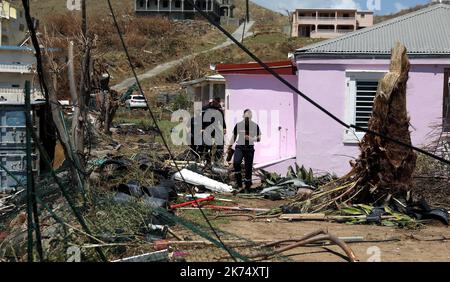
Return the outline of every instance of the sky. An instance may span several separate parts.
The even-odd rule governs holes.
[[[375,14],[382,15],[394,13],[406,8],[414,6],[418,4],[424,4],[432,1],[430,0],[251,0],[252,2],[279,12],[283,12],[287,10],[294,10],[298,8],[357,8],[363,10],[371,10],[375,12]]]

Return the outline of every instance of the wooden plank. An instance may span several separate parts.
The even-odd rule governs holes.
[[[327,219],[327,216],[324,214],[284,214],[280,216],[279,219],[292,221],[293,220],[311,220],[322,221]]]

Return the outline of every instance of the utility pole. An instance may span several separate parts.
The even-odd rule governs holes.
[[[86,0],[81,0],[81,4],[82,22],[82,33],[85,38],[86,38],[87,34],[87,22],[86,5]]]
[[[28,262],[33,262],[34,257],[33,254],[34,242],[33,237],[33,233],[35,233],[36,245],[40,261],[44,261],[39,219],[36,195],[36,188],[34,180],[33,161],[33,145],[32,137],[33,125],[31,113],[32,109],[31,104],[31,85],[30,81],[25,81],[25,108],[26,130],[26,176],[27,182],[26,186],[27,206],[27,224],[28,236],[27,253]],[[36,143],[37,139],[33,142]]]
[[[88,91],[90,87],[90,59],[91,61],[90,54],[90,44],[88,32],[87,27],[87,9],[86,0],[81,0],[81,8],[82,24],[81,29],[84,42],[85,60],[87,61],[85,66],[84,73],[84,78],[85,82],[84,87],[85,85],[85,91]],[[85,97],[85,102],[89,100]]]
[[[243,30],[242,34],[241,43],[243,44],[246,32],[246,25],[250,20],[249,4],[249,0],[246,0],[246,18],[244,22]]]
[[[82,21],[81,22],[81,30],[82,34],[81,39],[83,43],[81,61],[81,74],[79,84],[79,91],[76,98],[73,102],[75,109],[73,116],[72,127],[72,141],[71,143],[76,156],[74,157],[75,163],[78,169],[84,170],[85,163],[84,150],[85,134],[87,126],[87,107],[90,96],[90,81],[91,53],[90,55],[91,42],[87,26],[87,9],[86,0],[81,0],[80,4]],[[79,180],[80,187],[79,187],[85,197],[84,183],[85,181],[84,175],[77,172]]]
[[[248,22],[250,21],[250,17],[249,4],[249,0],[246,0],[246,21]]]

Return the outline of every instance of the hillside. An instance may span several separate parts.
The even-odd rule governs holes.
[[[112,0],[122,30],[134,64],[140,74],[161,64],[199,51],[208,49],[226,40],[225,36],[205,21],[172,21],[159,17],[136,17],[133,12],[133,0]],[[250,2],[250,18],[256,22],[253,28],[254,36],[246,40],[245,44],[257,55],[266,61],[286,59],[288,53],[315,40],[290,38],[282,33],[282,27],[289,24],[288,17]],[[94,51],[94,57],[98,65],[107,65],[113,77],[113,84],[131,76],[118,36],[113,26],[106,1],[87,0],[88,12],[88,20],[90,32],[96,36],[96,47]],[[80,12],[67,12],[65,0],[30,0],[32,14],[40,20],[40,27],[49,33],[53,45],[64,49],[67,44],[67,39],[80,43]],[[155,84],[169,84],[175,87],[180,81],[194,79],[208,73],[210,64],[225,62],[231,63],[248,62],[250,58],[235,46],[231,46],[226,49],[198,56],[186,64],[170,71],[156,80],[146,82],[147,90],[154,88]],[[236,0],[235,16],[240,19],[245,19],[245,0]],[[228,31],[235,28],[227,27]]]
[[[30,5],[33,15],[38,18],[44,18],[49,14],[55,14],[64,13],[67,11],[66,6],[66,0],[30,0]],[[264,21],[270,24],[278,25],[288,19],[286,17],[279,13],[269,10],[250,1],[251,18],[255,20],[260,20],[264,19]],[[89,16],[97,16],[108,15],[109,11],[106,0],[87,0],[88,12]],[[134,5],[134,0],[111,0],[112,4],[117,11],[123,13],[132,13]],[[235,17],[241,19],[245,18],[245,0],[235,0],[236,9],[235,10]],[[16,2],[20,2],[20,0],[13,0]]]
[[[48,14],[58,14],[67,12],[66,4],[66,0],[30,0],[30,8],[34,17],[41,19],[45,18]],[[96,16],[109,15],[109,11],[106,0],[87,0],[88,14],[90,16]],[[123,13],[127,13],[131,12],[134,6],[133,4],[134,0],[110,0],[115,9]]]
[[[390,14],[389,15],[375,16],[374,22],[377,23],[378,23],[404,15],[409,13],[414,12],[419,10],[430,6],[436,4],[434,3],[427,3],[429,4],[417,5],[416,6],[406,9],[402,10],[396,13]],[[445,1],[441,1],[444,3],[450,4],[450,0],[443,0]]]
[[[276,29],[289,24],[289,20],[288,17],[279,13],[265,8],[250,1],[250,6],[249,4],[250,11],[250,15],[251,19],[255,20],[256,24],[255,28],[262,27],[264,26],[274,28]],[[246,11],[245,6],[245,0],[235,0],[236,7],[235,12],[235,16],[242,19],[245,18]]]
[[[135,17],[133,9],[133,1],[129,0],[125,1],[113,0],[112,3],[114,8],[134,65],[136,66],[138,73],[153,68],[162,63],[176,59],[193,53],[211,48],[225,40],[222,34],[205,21],[191,22],[176,22],[160,17]],[[109,71],[113,77],[113,83],[129,77],[131,73],[115,28],[112,23],[109,10],[106,1],[100,1],[88,0],[88,27],[90,32],[95,38],[94,58],[98,64],[109,66]],[[66,1],[58,0],[48,0],[44,1],[34,0],[31,4],[31,13],[40,20],[40,31],[47,31],[52,40],[52,44],[64,49],[67,44],[65,38],[80,43],[80,12],[67,12]],[[193,36],[197,40],[192,40]]]

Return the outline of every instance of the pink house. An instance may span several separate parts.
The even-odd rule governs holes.
[[[367,127],[372,112],[373,100],[376,93],[378,81],[389,68],[391,50],[397,42],[402,42],[407,48],[411,64],[410,77],[407,91],[407,104],[411,122],[412,143],[417,146],[424,146],[433,141],[430,133],[436,133],[436,126],[450,139],[450,95],[449,91],[450,63],[450,5],[438,4],[334,39],[328,40],[296,50],[294,63],[289,61],[285,62],[269,63],[269,66],[304,93],[347,123]],[[261,125],[264,141],[257,145],[256,166],[284,174],[289,166],[295,163],[311,168],[317,172],[329,172],[343,175],[350,170],[349,161],[359,156],[358,140],[362,138],[364,133],[347,130],[314,107],[289,89],[257,64],[219,65],[215,68],[226,79],[226,117],[230,125],[242,118],[243,109],[249,108],[255,112],[255,120]]]
[[[289,166],[295,164],[297,156],[296,134],[297,122],[298,97],[289,89],[275,78],[265,71],[262,67],[255,63],[247,64],[222,64],[216,66],[216,71],[226,78],[225,113],[227,123],[230,128],[242,119],[243,111],[248,108],[252,110],[255,122],[259,124],[263,137],[261,142],[255,146],[255,167],[284,174]],[[296,85],[298,81],[296,74],[296,68],[291,61],[267,63],[268,65],[292,84]]]
[[[410,128],[414,145],[423,146],[431,142],[430,134],[437,125],[442,125],[450,116],[449,100],[450,46],[450,5],[438,4],[335,39],[325,41],[297,50],[295,55],[298,72],[298,89],[348,123],[366,127],[370,118],[378,81],[388,69],[391,50],[396,42],[401,42],[407,47],[411,65],[410,77],[407,92],[407,104],[411,122]],[[297,110],[298,117],[297,138],[297,162],[320,171],[334,172],[341,175],[349,171],[349,161],[359,155],[358,142],[364,133],[347,130],[305,101],[300,98]]]

